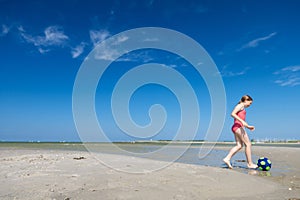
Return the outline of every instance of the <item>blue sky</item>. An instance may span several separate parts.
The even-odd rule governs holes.
[[[96,44],[120,32],[139,27],[161,27],[175,30],[192,38],[204,47],[215,63],[222,77],[225,86],[227,110],[224,127],[219,140],[234,140],[230,128],[232,122],[230,112],[243,94],[250,94],[255,102],[248,110],[247,121],[257,127],[250,137],[256,139],[299,139],[300,132],[297,126],[300,118],[300,61],[299,56],[300,36],[300,2],[296,0],[279,1],[263,0],[227,1],[217,0],[181,1],[133,0],[123,1],[119,0],[101,1],[64,0],[60,2],[31,0],[27,1],[0,0],[0,111],[0,141],[80,141],[73,119],[72,110],[72,91],[77,72],[85,58]],[[203,139],[210,120],[210,105],[209,94],[202,79],[188,63],[167,52],[148,50],[125,56],[122,62],[114,62],[101,81],[104,87],[98,87],[95,101],[98,119],[113,141],[135,139],[122,134],[114,123],[109,106],[112,88],[121,75],[138,64],[157,61],[175,69],[187,77],[193,86],[197,95],[201,114],[199,131],[195,139]],[[137,124],[144,125],[149,124],[148,109],[152,104],[159,103],[164,105],[169,117],[164,130],[160,134],[148,139],[172,139],[172,135],[179,126],[180,112],[176,99],[170,91],[158,85],[146,85],[134,93],[130,106],[131,115]]]

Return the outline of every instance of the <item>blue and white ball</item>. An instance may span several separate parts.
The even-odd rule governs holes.
[[[262,157],[258,159],[257,163],[258,169],[262,170],[263,171],[269,171],[271,168],[272,163],[271,162],[268,158],[264,157]]]

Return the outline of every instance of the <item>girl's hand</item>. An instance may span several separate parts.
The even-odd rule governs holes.
[[[244,127],[248,128],[249,130],[254,131],[255,129],[255,127],[250,125],[248,125],[248,123],[244,121],[243,123]]]
[[[253,126],[248,125],[247,128],[252,131],[256,130],[255,129],[255,127]]]

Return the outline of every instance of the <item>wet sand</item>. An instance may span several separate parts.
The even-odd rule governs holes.
[[[259,147],[253,146],[253,154],[265,156],[271,159],[273,164],[271,171],[267,173],[249,169],[247,174],[236,168],[232,170],[221,167],[213,167],[179,163],[174,163],[163,169],[148,173],[134,174],[117,171],[104,165],[91,154],[84,151],[55,150],[16,148],[18,149],[0,148],[0,199],[61,199],[65,200],[70,199],[181,199],[268,199],[273,200],[280,199],[300,199],[300,173],[299,148],[277,147]],[[120,169],[130,168],[129,162],[135,161],[137,166],[141,168],[151,165],[160,164],[164,162],[140,158],[134,158],[126,156],[109,154],[103,154],[103,158],[115,161]],[[286,166],[285,170],[275,176],[268,174],[279,165]],[[228,151],[231,147],[215,147]]]

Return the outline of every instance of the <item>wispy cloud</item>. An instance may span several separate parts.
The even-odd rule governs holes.
[[[118,57],[119,57],[125,53],[123,49],[122,53],[118,46],[129,39],[127,36],[123,35],[118,36],[113,38],[113,41],[108,44],[105,40],[110,34],[106,31],[102,32],[104,31],[97,32],[93,31],[94,32],[90,32],[91,40],[93,42],[94,46],[99,42],[100,42],[104,41],[105,42],[101,45],[96,47],[95,59],[112,61],[116,61],[118,59],[118,61],[121,61]],[[130,61],[129,57],[128,59],[127,57],[126,60],[123,59],[122,61]]]
[[[300,71],[300,65],[295,65],[297,66],[291,66],[283,68],[282,67],[282,71],[287,71],[296,72]]]
[[[69,39],[69,38],[63,31],[61,27],[57,26],[50,26],[45,29],[43,35],[39,35],[35,36],[32,35],[27,33],[23,27],[22,26],[18,28],[18,29],[23,39],[28,43],[30,43],[37,47],[40,53],[45,53],[49,51],[50,51],[50,47],[57,46],[64,46]]]
[[[95,59],[102,60],[113,61],[115,60],[121,55],[117,49],[111,48],[112,47],[101,45],[103,46],[97,46],[96,49],[95,55]]]
[[[84,49],[87,45],[87,43],[83,42],[82,42],[74,48],[71,49],[72,58],[76,58],[80,56],[84,51]]]
[[[136,62],[143,63],[147,63],[153,61],[154,59],[153,55],[150,54],[152,54],[152,50],[144,50],[140,52],[132,52],[124,56],[120,59],[117,60],[119,61]]]
[[[251,68],[249,67],[245,67],[237,71],[233,71],[228,69],[229,65],[225,65],[221,71],[220,70],[220,75],[223,77],[230,77],[241,76],[247,73],[247,71]]]
[[[50,51],[50,49],[47,49],[43,47],[38,47],[38,51],[42,54],[44,54]]]
[[[279,70],[274,72],[273,74],[276,75],[277,79],[276,78],[275,83],[281,86],[293,86],[300,85],[300,65],[294,65],[296,66],[291,66],[285,67]]]
[[[103,41],[111,35],[107,30],[91,30],[89,31],[90,37],[90,39],[93,44],[93,46],[95,46],[99,43]]]
[[[119,44],[124,42],[128,40],[129,38],[130,37],[123,35],[121,35],[116,38],[114,43],[111,44],[115,45],[119,45]]]
[[[125,53],[127,52],[122,52],[117,49],[119,48],[106,47],[102,46],[100,47],[101,48],[97,47],[95,55],[95,59],[111,61],[124,62],[139,62],[146,63],[151,61],[154,59],[150,56],[149,56],[147,51],[143,52],[131,52],[128,54]]]
[[[10,30],[10,27],[6,26],[8,25],[3,24],[1,27],[0,37],[4,36],[8,34]]]
[[[101,46],[97,46],[95,50],[96,50],[95,55],[95,59],[110,61],[121,62],[132,62],[147,63],[154,60],[155,59],[152,54],[152,50],[146,50],[135,52],[127,52],[126,50],[122,49],[122,50],[118,48],[119,45],[127,40],[128,38],[125,41],[125,37],[120,37],[115,39],[110,45],[106,45],[104,42]]]
[[[260,43],[260,42],[268,40],[277,34],[277,32],[274,32],[266,36],[254,39],[250,41],[237,50],[238,51],[240,51],[244,49],[257,47]]]

